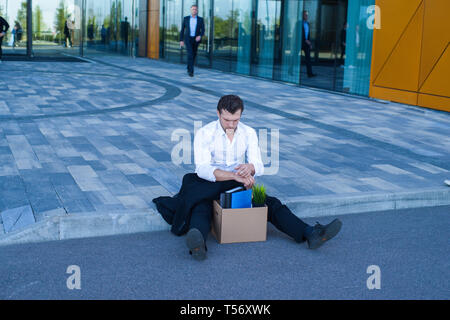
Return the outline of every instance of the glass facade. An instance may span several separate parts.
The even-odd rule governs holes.
[[[194,3],[198,5],[199,13],[205,20],[206,31],[198,51],[197,65],[232,72],[331,90],[367,96],[369,91],[372,39],[373,31],[370,24],[374,0],[200,0],[196,1],[178,0],[160,0],[160,58],[181,63],[186,63],[186,51],[179,46],[179,33],[183,17],[190,14],[190,6]]]
[[[159,58],[179,63],[186,63],[187,57],[186,49],[179,46],[179,33],[183,17],[189,15],[191,4],[197,4],[199,14],[205,20],[205,34],[198,49],[196,65],[231,72],[331,90],[367,96],[369,92],[372,40],[373,6],[376,0],[160,0]],[[90,56],[112,54],[132,56],[145,55],[147,47],[147,7],[139,11],[146,1],[140,0],[0,0],[0,14],[12,25],[2,45],[4,55],[55,56]],[[138,48],[140,36],[142,40],[142,48]]]
[[[111,53],[133,56],[137,55],[139,43],[139,0],[0,0],[0,15],[4,17],[11,26],[2,47],[5,55],[56,56],[86,56]],[[28,19],[30,14],[33,19]]]
[[[139,40],[139,9],[137,0],[85,0],[86,26],[84,40],[84,55],[104,54],[104,52],[120,53],[126,55],[134,55],[138,52]]]

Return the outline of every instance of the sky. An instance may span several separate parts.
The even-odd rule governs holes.
[[[45,24],[47,28],[51,28],[53,31],[54,20],[56,8],[59,6],[60,0],[33,0],[33,10],[38,4],[43,12],[43,19]],[[20,5],[23,0],[0,0],[0,6],[6,9],[6,3],[8,3],[8,8],[7,12],[9,17],[9,24],[13,23],[17,15],[17,11],[20,9]],[[66,3],[69,9],[69,12],[73,12],[73,6],[74,1],[66,0]],[[2,10],[5,11],[5,9]]]

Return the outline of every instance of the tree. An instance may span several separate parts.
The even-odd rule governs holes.
[[[3,10],[4,10],[3,6],[0,5],[0,16],[4,17],[5,20],[9,20],[8,19],[5,15]]]
[[[119,0],[117,4],[117,9],[114,1],[111,7],[110,14],[110,20],[111,34],[113,35],[113,39],[116,40],[120,38],[120,26],[122,11],[122,2]]]
[[[5,10],[5,6],[1,5],[0,6],[0,16],[1,16],[7,21],[9,21],[9,16],[7,14],[7,7]]]
[[[22,1],[19,9],[17,12],[17,16],[16,20],[18,21],[22,28],[25,28],[27,25],[27,1]]]
[[[4,9],[4,7],[0,5],[0,16],[3,17],[7,22],[9,19],[9,17],[5,14]],[[5,36],[8,37],[8,35]]]
[[[115,2],[113,2],[110,11],[110,19],[109,23],[110,29],[110,34],[112,35],[112,39],[116,40],[117,39],[116,34],[116,28],[117,30],[116,23],[116,7]]]
[[[56,9],[54,27],[56,32],[59,32],[60,36],[60,40],[62,41],[62,39],[64,31],[65,22],[69,15],[68,8],[66,4],[65,0],[60,0],[59,7]]]
[[[42,11],[39,5],[37,5],[34,10],[33,15],[33,30],[35,39],[40,39],[41,35],[41,31],[46,28],[45,27],[43,20],[43,16]]]
[[[237,21],[239,17],[239,10],[235,9],[237,10],[231,10],[230,12],[225,19],[219,16],[215,16],[214,19],[214,29],[215,37],[220,38],[230,38],[234,37],[233,27],[234,28],[238,27],[237,26]]]
[[[97,19],[94,13],[93,9],[89,9],[88,17],[87,30],[87,35],[90,40],[92,40],[95,38],[96,32],[98,28],[97,21]]]

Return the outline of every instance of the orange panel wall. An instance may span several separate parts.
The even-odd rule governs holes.
[[[160,0],[148,0],[148,25],[147,56],[153,59],[159,59],[159,42],[160,32],[159,28],[160,22]]]
[[[374,30],[370,95],[372,97],[447,111],[450,111],[450,25],[447,21],[450,10],[450,0],[376,0],[376,4],[380,7],[381,17],[381,29]]]

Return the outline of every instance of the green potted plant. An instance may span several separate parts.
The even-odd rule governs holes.
[[[266,190],[263,184],[259,185],[257,184],[252,187],[252,203],[254,207],[264,207],[266,198]]]

